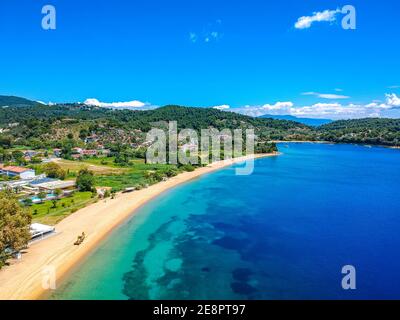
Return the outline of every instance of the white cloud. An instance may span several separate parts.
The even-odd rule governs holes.
[[[218,41],[223,37],[222,26],[222,20],[218,19],[214,22],[210,23],[204,28],[202,32],[193,32],[189,33],[189,38],[192,43],[201,42],[209,43]]]
[[[189,36],[190,41],[194,43],[196,43],[198,39],[198,37],[196,33],[190,33]]]
[[[213,41],[217,41],[222,38],[222,33],[221,33],[217,31],[213,31],[211,32],[207,32],[204,36],[204,42],[208,43],[209,42]]]
[[[392,89],[399,89],[400,87],[400,85],[392,85],[394,86],[390,86],[387,88]]]
[[[152,106],[151,104],[142,102],[137,100],[130,101],[124,102],[110,102],[112,103],[101,102],[98,100],[94,98],[89,98],[91,99],[87,99],[84,103],[85,105],[110,108],[132,109],[139,109],[148,108]]]
[[[333,89],[337,92],[342,92],[343,90],[344,89],[337,88]]]
[[[243,114],[256,117],[269,114],[270,115],[290,115],[298,117],[317,118],[327,118],[336,120],[341,119],[351,119],[373,117],[382,117],[387,116],[389,111],[393,111],[400,106],[400,98],[393,94],[388,94],[386,97],[386,103],[373,102],[366,104],[353,104],[355,103],[342,104],[338,102],[330,103],[323,103],[321,102],[310,105],[302,106],[296,106],[291,102],[279,102],[272,105],[268,104],[256,106],[247,106],[230,110]]]
[[[214,31],[210,33],[210,36],[215,39],[219,38],[220,37],[220,33],[216,31]]]
[[[321,98],[328,99],[346,99],[350,98],[349,96],[333,94],[319,94],[320,99]]]
[[[309,92],[305,92],[301,94],[304,95],[313,95],[319,97],[319,98],[335,100],[338,99],[346,99],[350,98],[349,96],[334,94],[327,93]]]
[[[228,105],[221,105],[212,107],[214,109],[221,110],[225,110],[230,109],[230,106]]]
[[[396,94],[392,93],[393,94],[386,94],[386,104],[392,107],[400,107],[400,99]]]
[[[306,29],[311,27],[314,22],[320,22],[324,21],[328,22],[332,22],[336,20],[336,14],[340,12],[339,8],[336,10],[325,10],[321,12],[314,12],[312,16],[303,16],[299,18],[295,24],[295,28],[298,29]]]
[[[259,106],[249,106],[249,105],[242,108],[234,109],[231,110],[237,112],[244,114],[255,117],[261,116],[267,114],[277,115],[280,114],[290,114],[290,110],[295,105],[291,102],[277,102],[277,103],[270,105],[272,104],[267,104]]]

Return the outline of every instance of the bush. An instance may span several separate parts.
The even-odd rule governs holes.
[[[188,172],[192,172],[196,169],[190,164],[185,164],[187,165],[184,165],[180,168],[183,170]]]
[[[28,211],[20,206],[13,194],[5,192],[0,192],[0,268],[5,265],[10,256],[8,250],[14,251],[18,251],[26,247],[31,237],[29,230],[29,228],[31,221],[31,216]]]
[[[67,174],[66,171],[61,168],[58,164],[51,162],[43,166],[43,170],[49,178],[52,178],[64,180]]]
[[[94,191],[94,183],[95,181],[93,172],[92,172],[87,169],[82,169],[81,171],[80,169],[76,182],[76,184],[80,191],[84,191],[82,192],[89,191]]]
[[[173,177],[177,175],[178,173],[178,169],[176,167],[173,167],[166,169],[164,172],[167,177]]]

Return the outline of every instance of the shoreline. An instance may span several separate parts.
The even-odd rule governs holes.
[[[298,140],[284,141],[278,140],[274,140],[270,142],[272,142],[278,144],[288,144],[292,143],[297,144],[320,144],[337,145],[341,145],[339,144],[346,145],[352,145],[368,147],[386,148],[391,149],[400,149],[400,146],[394,146],[379,144],[355,143],[357,142],[350,143],[352,142],[342,142],[324,141],[320,141],[304,140],[306,141]]]
[[[56,281],[60,281],[104,240],[114,229],[133,216],[138,209],[161,194],[175,187],[204,175],[248,160],[269,157],[277,156],[281,153],[251,155],[233,159],[219,161],[204,167],[199,168],[192,172],[185,172],[174,177],[141,190],[125,194],[119,193],[115,199],[101,200],[72,214],[56,225],[56,231],[55,235],[30,245],[28,250],[23,252],[22,260],[12,260],[9,266],[4,267],[0,272],[0,300],[37,300],[51,292],[43,288],[42,284],[46,279],[46,275],[53,272]],[[76,239],[83,231],[87,236],[82,245],[74,246]]]

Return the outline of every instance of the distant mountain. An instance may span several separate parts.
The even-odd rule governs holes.
[[[0,107],[29,107],[34,106],[41,105],[41,103],[34,101],[29,100],[24,98],[12,96],[4,96],[0,95]]]
[[[299,118],[294,116],[288,115],[264,115],[259,118],[269,118],[281,120],[285,120],[298,122],[309,126],[319,126],[331,123],[333,122],[333,120],[327,119],[323,119],[303,118]]]

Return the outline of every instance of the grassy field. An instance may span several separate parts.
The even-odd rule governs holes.
[[[113,158],[93,158],[80,161],[60,160],[56,162],[63,169],[69,172],[69,177],[74,177],[82,168],[86,168],[95,173],[95,187],[108,187],[117,192],[129,187],[143,188],[147,185],[151,185],[160,181],[164,178],[171,175],[171,170],[176,174],[182,171],[175,166],[164,164],[145,164],[143,160],[132,160],[130,166],[122,167],[115,164]],[[34,222],[37,222],[50,225],[54,225],[72,213],[88,205],[97,201],[97,195],[94,199],[91,192],[76,192],[73,196],[58,200],[55,208],[52,200],[43,203],[34,205],[30,207]],[[40,170],[41,165],[36,168]]]
[[[113,166],[112,165],[112,161],[107,160],[111,162],[105,162],[107,163],[101,166],[101,159],[92,159],[81,161],[74,161],[66,160],[62,159],[55,162],[58,164],[65,170],[70,172],[76,174],[82,169],[88,169],[96,175],[104,175],[117,174],[121,174],[127,171],[129,169]]]
[[[89,158],[82,161],[85,163],[86,163],[98,166],[105,166],[113,168],[126,168],[126,167],[119,165],[114,162],[115,158],[116,157],[107,157],[97,158],[93,157],[95,158]],[[134,160],[130,160],[132,161],[133,164],[134,162]]]
[[[99,175],[95,177],[95,182],[96,186],[103,187],[111,187],[116,191],[120,191],[126,188],[131,187],[150,185],[156,182],[151,177],[147,177],[149,172],[158,172],[162,173],[171,168],[176,168],[175,166],[159,164],[152,165],[150,164],[145,164],[142,160],[141,162],[137,162],[125,172],[121,174],[107,175]]]
[[[92,192],[76,192],[73,196],[61,199],[56,201],[56,208],[53,207],[53,201],[47,201],[43,203],[39,204],[35,204],[30,207],[33,219],[33,222],[43,223],[49,225],[54,225],[56,224],[67,216],[76,211],[96,201],[97,198],[92,198]]]

